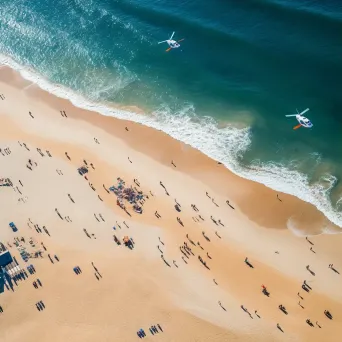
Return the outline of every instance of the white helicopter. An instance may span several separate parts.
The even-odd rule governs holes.
[[[309,108],[308,108],[306,109],[300,113],[299,113],[297,109],[297,114],[285,115],[287,117],[291,117],[295,116],[297,120],[299,123],[300,124],[294,127],[293,128],[293,129],[297,129],[301,127],[302,126],[306,128],[312,128],[313,126],[313,125],[310,120],[303,115],[304,114],[309,111]]]
[[[166,42],[169,46],[169,48],[165,51],[167,52],[171,50],[172,49],[179,48],[180,46],[179,42],[183,41],[185,39],[182,39],[178,41],[176,41],[172,39],[175,33],[174,31],[171,36],[168,40],[165,40],[157,43],[160,44]]]

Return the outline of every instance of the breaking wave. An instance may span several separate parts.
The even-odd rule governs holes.
[[[95,111],[103,115],[133,121],[163,131],[172,137],[197,149],[215,160],[222,162],[226,167],[239,176],[261,183],[277,191],[287,193],[295,196],[302,200],[312,204],[325,214],[328,219],[335,224],[342,227],[342,213],[335,209],[330,200],[329,194],[337,181],[336,177],[326,173],[315,184],[310,184],[309,179],[306,175],[295,170],[291,170],[285,166],[280,164],[254,161],[249,166],[245,166],[240,162],[243,155],[249,148],[252,142],[252,135],[250,127],[240,128],[230,124],[220,128],[217,121],[211,117],[200,117],[196,115],[194,106],[189,103],[175,113],[166,104],[160,107],[150,115],[143,115],[124,110],[111,108],[104,104],[93,102],[60,85],[53,84],[32,70],[23,67],[8,57],[0,56],[0,62],[18,71],[26,79],[37,84],[41,88],[57,96],[71,101],[74,105],[87,110]],[[288,225],[290,230],[296,229],[291,224]],[[337,202],[339,204],[342,199]]]

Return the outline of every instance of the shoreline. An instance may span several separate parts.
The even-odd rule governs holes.
[[[31,251],[30,238],[39,249],[42,242],[47,249],[42,257],[29,260],[37,268],[37,274],[19,283],[14,292],[8,291],[0,295],[0,304],[4,309],[0,320],[5,342],[38,341],[61,342],[67,337],[75,341],[92,342],[95,338],[103,341],[137,341],[136,329],[159,323],[165,331],[157,337],[161,342],[173,340],[181,342],[237,341],[322,341],[329,333],[330,341],[339,341],[342,332],[338,317],[342,309],[341,279],[327,267],[332,262],[339,271],[342,266],[341,235],[324,234],[310,238],[311,243],[287,230],[289,217],[296,217],[301,233],[317,235],[326,219],[315,207],[292,196],[277,193],[261,184],[242,179],[200,152],[149,127],[83,110],[25,81],[13,70],[2,68],[0,72],[0,89],[5,98],[0,101],[0,113],[2,121],[0,128],[2,177],[9,177],[15,186],[0,189],[0,203],[3,213],[0,218],[3,229],[1,239],[20,263],[21,268],[26,266],[13,243],[14,238],[25,237],[22,245]],[[147,194],[141,215],[134,212],[128,203],[128,214],[117,206],[115,195],[105,190],[116,183],[118,177]],[[126,235],[135,240],[134,250],[115,244],[113,234],[121,239]],[[308,318],[323,325],[322,329],[309,329],[304,321]],[[88,162],[87,180],[78,174],[77,168]],[[314,289],[308,294],[300,289],[304,278]],[[46,312],[36,311],[35,304],[40,299],[46,303]],[[35,276],[42,280],[43,288],[36,290],[31,284]],[[270,299],[261,294],[261,284],[265,284],[271,293]],[[49,235],[35,230],[31,222],[49,230]],[[323,313],[327,308],[334,314],[334,321],[329,321]],[[13,220],[20,230],[15,234],[7,225]],[[298,304],[298,290],[304,299],[305,311]],[[100,269],[101,279],[94,274],[92,262]],[[287,317],[278,308],[280,303],[290,311]],[[72,270],[76,266],[82,267],[82,275],[75,275]],[[52,263],[47,256],[57,255],[60,261]],[[252,318],[241,309],[241,305],[251,311]],[[191,246],[192,254],[184,250],[185,243]],[[310,265],[317,275],[308,272],[305,265]],[[41,325],[50,336],[41,335]],[[277,324],[284,328],[284,335],[278,331]],[[32,170],[27,167],[29,159],[33,164]],[[206,263],[206,268],[200,261],[200,256]],[[248,268],[246,257],[253,266]],[[180,202],[180,211],[174,206]],[[199,211],[191,207],[194,202]],[[68,116],[60,115],[62,109]],[[58,217],[56,209],[63,215]]]
[[[189,145],[179,140],[168,133],[159,129],[153,117],[142,116],[142,111],[138,108],[134,106],[108,107],[106,105],[90,102],[81,96],[73,93],[70,98],[70,91],[58,85],[53,85],[46,80],[20,66],[6,57],[2,57],[2,62],[11,70],[15,73],[19,73],[21,79],[17,80],[19,86],[24,81],[29,90],[32,81],[32,88],[36,87],[46,94],[51,94],[50,102],[57,106],[69,107],[65,102],[80,109],[77,114],[79,120],[85,120],[81,116],[86,114],[89,110],[105,118],[112,118],[124,122],[137,124],[140,127],[147,127],[146,130],[141,128],[139,134],[144,134],[145,137],[151,134],[158,135],[159,140],[160,131],[164,133],[163,142],[166,141],[173,146],[178,145],[169,143],[168,139],[177,141],[181,144],[180,149],[186,148],[187,149]],[[293,190],[297,188],[298,194],[290,194],[283,190],[288,189],[286,184],[281,182],[276,184],[269,181],[270,174],[267,176],[262,169],[257,170],[254,166],[250,167],[251,173],[246,173],[248,169],[243,170],[241,169],[239,173],[233,170],[239,168],[237,165],[230,168],[225,165],[221,165],[233,176],[234,180],[239,182],[242,179],[250,182],[250,184],[259,184],[285,197],[289,196],[297,198],[300,203],[305,202],[313,206],[327,217],[327,220],[322,219],[319,215],[314,215],[311,221],[317,222],[317,217],[323,229],[314,228],[314,234],[324,233],[339,233],[338,227],[342,227],[340,215],[332,209],[323,197],[315,198],[315,196],[321,196],[318,190],[310,189],[317,194],[307,197],[306,191],[307,183],[302,189],[301,185],[305,180],[296,180],[296,184],[300,184],[299,188],[295,183],[289,185]],[[205,165],[210,160],[214,160],[202,151],[190,145],[190,148],[196,150],[200,154],[204,154],[207,158],[203,158]],[[143,146],[138,147],[144,152],[153,153],[150,149],[143,147],[148,143],[145,140]],[[289,226],[294,227],[293,221],[302,222],[297,213]],[[282,171],[280,169],[272,176],[278,179]],[[91,120],[98,125],[103,125],[102,120]],[[313,215],[313,211],[306,209],[305,212],[308,215]],[[257,219],[258,214],[254,214],[251,219]],[[264,219],[258,223],[264,224],[268,224]],[[114,134],[121,134],[120,130],[116,130]],[[133,115],[128,122],[127,115]],[[262,187],[258,187],[258,192],[261,191]],[[279,222],[274,223],[279,227]],[[279,191],[273,189],[279,187]],[[299,233],[303,229],[299,227]],[[284,227],[284,222],[281,223],[282,227]],[[292,210],[295,206],[296,205],[292,205]],[[115,113],[116,116],[110,116]],[[16,67],[18,70],[12,69]],[[295,171],[294,176],[297,177]],[[327,222],[332,222],[332,225]],[[59,99],[64,101],[57,101]]]

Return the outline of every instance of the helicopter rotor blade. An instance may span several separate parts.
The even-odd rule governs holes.
[[[307,108],[305,110],[300,113],[300,115],[302,115],[309,111],[311,109]]]
[[[160,44],[168,41],[166,40],[162,41],[157,43]]]
[[[170,41],[172,39],[175,33],[174,31],[169,39]]]
[[[301,127],[303,125],[300,124],[298,125],[293,127],[294,131],[295,130]]]
[[[178,43],[184,41],[186,39],[182,38],[184,39],[181,39],[177,41]]]
[[[165,51],[168,52],[173,48],[170,47]]]

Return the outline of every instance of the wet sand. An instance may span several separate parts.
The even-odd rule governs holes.
[[[141,125],[104,116],[75,107],[69,102],[42,91],[5,66],[0,71],[0,93],[6,97],[0,101],[0,149],[10,148],[11,154],[0,155],[1,178],[10,178],[14,186],[0,188],[0,202],[2,210],[0,221],[2,227],[0,239],[17,259],[23,269],[26,265],[13,243],[14,237],[24,237],[23,246],[32,251],[42,250],[42,258],[29,259],[38,272],[0,295],[0,303],[4,311],[0,316],[0,337],[2,341],[62,341],[67,338],[74,341],[138,341],[136,331],[143,327],[149,339],[166,341],[340,341],[342,333],[340,318],[342,313],[341,276],[329,269],[329,264],[342,271],[341,234],[320,234],[324,231],[337,232],[341,229],[333,225],[313,206],[286,194],[278,194],[262,185],[240,178],[201,153],[163,133]],[[116,203],[116,195],[103,189],[117,184],[117,177],[124,179],[127,186],[136,187],[146,195],[142,214],[135,213],[127,202],[128,215]],[[134,250],[114,242],[113,233],[122,241],[125,235],[134,239]],[[89,167],[86,179],[76,171],[83,164],[85,159]],[[164,330],[153,337],[148,328],[159,323]],[[47,309],[38,312],[34,303],[44,300]],[[51,235],[36,231],[34,224],[46,227]],[[308,293],[300,288],[304,280],[314,289]],[[14,234],[7,224],[13,220],[20,230]],[[44,286],[36,290],[31,284],[38,277]],[[271,294],[269,298],[261,293],[263,283]],[[97,280],[91,261],[99,270],[102,277]],[[57,255],[60,261],[49,262],[48,254]],[[329,310],[334,316],[332,321],[325,317],[324,310]],[[83,270],[78,276],[72,271],[76,265]],[[288,316],[279,310],[280,303],[286,307]],[[248,309],[252,318],[240,308],[241,304]],[[306,268],[307,264],[316,273],[313,277]],[[244,261],[246,257],[255,268],[250,268]],[[26,167],[29,159],[33,162],[32,170]],[[184,241],[191,248],[191,252],[184,249]],[[180,213],[174,208],[177,201],[180,205]],[[316,327],[305,324],[309,318]],[[208,269],[199,260],[199,256],[206,262]],[[195,204],[199,211],[192,210],[191,204]],[[305,240],[307,234],[314,245]],[[35,248],[28,243],[31,237]],[[277,330],[277,322],[284,331]],[[63,220],[55,213],[56,207]],[[162,216],[158,219],[155,215],[156,211]],[[66,112],[67,117],[61,115],[61,110]],[[48,250],[42,249],[42,241]],[[140,187],[133,182],[138,179]]]

